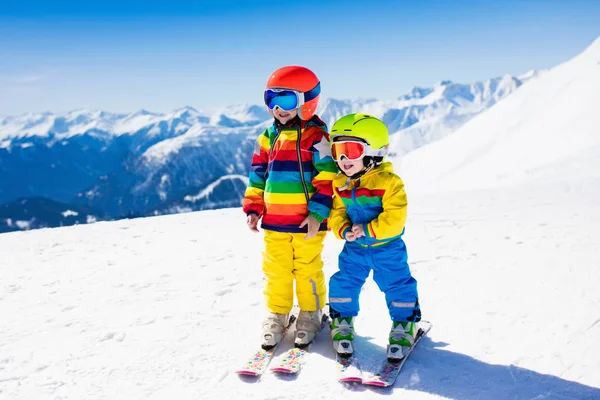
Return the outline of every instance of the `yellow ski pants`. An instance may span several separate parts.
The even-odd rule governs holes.
[[[267,308],[272,312],[285,314],[290,312],[294,304],[293,289],[294,278],[296,282],[296,293],[300,309],[306,311],[315,311],[322,308],[326,299],[326,289],[321,254],[326,232],[320,232],[313,238],[305,240],[306,233],[288,233],[264,230],[265,250],[263,254],[263,269],[266,279],[266,284],[264,292]]]

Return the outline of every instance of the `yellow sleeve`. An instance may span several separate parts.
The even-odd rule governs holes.
[[[329,219],[329,225],[333,232],[336,237],[340,239],[345,239],[344,234],[347,229],[351,229],[352,225],[351,222],[346,213],[346,208],[343,203],[339,195],[337,188],[334,188],[333,193],[333,203],[332,208]]]
[[[407,216],[407,199],[402,180],[397,175],[390,175],[390,179],[387,183],[384,194],[382,198],[382,203],[383,211],[379,216],[366,225],[365,234],[370,237],[380,240],[390,239],[399,235],[403,232]]]

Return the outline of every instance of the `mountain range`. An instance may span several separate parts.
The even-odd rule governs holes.
[[[109,219],[238,206],[243,193],[255,139],[272,121],[265,107],[254,105],[235,105],[209,113],[186,107],[167,113],[156,113],[145,110],[124,114],[82,109],[63,114],[39,113],[0,117],[0,205],[7,203],[12,214],[0,220],[0,231],[15,230],[22,226],[32,228],[70,224],[74,221],[61,218],[63,212],[75,207],[98,211],[95,219]],[[383,120],[391,131],[391,155],[400,156],[447,136],[475,116],[486,110],[541,73],[533,71],[518,77],[506,76],[468,84],[443,81],[429,88],[415,88],[393,100],[360,99],[352,100],[323,99],[317,113],[330,127],[339,117],[352,112],[370,113]],[[31,198],[51,200],[62,211],[49,213],[48,207],[37,207],[38,201],[22,201]],[[29,215],[29,219],[16,224],[13,215]]]

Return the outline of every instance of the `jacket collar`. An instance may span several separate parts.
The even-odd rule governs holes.
[[[334,186],[340,188],[346,186],[355,185],[358,180],[367,178],[375,174],[381,173],[383,172],[394,173],[393,166],[391,162],[383,162],[383,163],[367,172],[357,180],[353,180],[348,177],[341,172],[338,172],[338,174],[334,180]]]
[[[299,127],[304,129],[304,121],[303,121],[298,117],[300,116],[296,116],[287,122],[288,123],[283,124],[278,120],[274,117],[274,124],[275,128],[279,131],[283,130],[296,129]]]

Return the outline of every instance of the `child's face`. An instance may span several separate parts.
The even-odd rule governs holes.
[[[352,176],[357,173],[361,172],[365,167],[362,159],[351,161],[346,158],[347,157],[342,156],[341,160],[337,161],[338,168],[348,176]]]
[[[298,110],[286,111],[278,107],[276,107],[273,111],[274,116],[280,123],[285,124],[292,119],[297,116],[298,112],[296,111]]]

